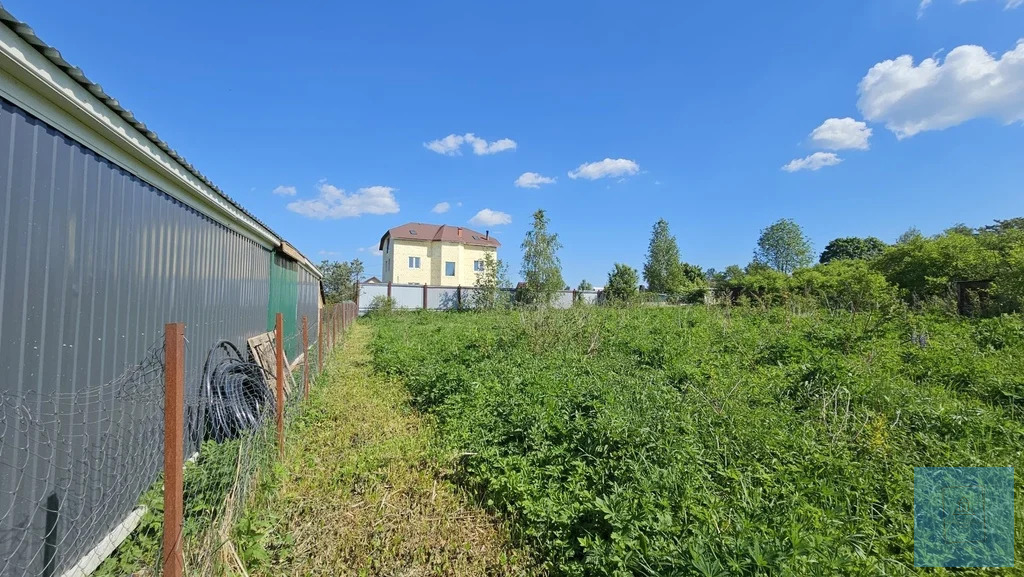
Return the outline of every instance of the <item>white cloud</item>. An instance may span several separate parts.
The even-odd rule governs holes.
[[[370,253],[375,256],[380,256],[384,253],[379,248],[379,244],[375,244],[368,247],[364,247],[358,248],[358,252],[366,252]]]
[[[451,134],[443,138],[424,143],[425,147],[437,153],[452,156],[461,154],[460,149],[465,140],[462,135]]]
[[[819,147],[831,150],[856,149],[865,150],[869,148],[869,139],[872,133],[872,129],[868,128],[866,123],[847,117],[845,118],[830,118],[825,121],[810,134],[811,141]]]
[[[390,214],[399,212],[399,205],[394,196],[394,187],[374,186],[357,189],[356,193],[348,194],[343,190],[322,180],[317,186],[319,194],[317,198],[295,200],[287,205],[288,210],[308,217],[322,220],[355,217],[364,214]]]
[[[540,185],[545,184],[551,184],[555,182],[554,178],[542,176],[541,174],[533,172],[525,172],[516,179],[514,183],[516,187],[525,188],[539,188]]]
[[[272,191],[273,194],[285,196],[294,196],[297,194],[297,190],[295,186],[285,185],[280,185],[275,188]]]
[[[470,224],[481,226],[492,226],[510,224],[512,220],[510,215],[506,213],[485,208],[481,210],[473,217],[469,221]]]
[[[1024,0],[998,0],[1004,4],[1004,9],[1008,10],[1016,8],[1024,4]],[[917,14],[918,18],[921,18],[928,7],[932,4],[933,0],[921,0],[919,4]],[[975,1],[976,0],[955,0],[957,5],[963,4]]]
[[[515,150],[517,146],[516,142],[507,138],[503,138],[492,142],[488,142],[484,139],[479,138],[471,133],[467,133],[464,137],[466,143],[471,144],[475,155],[488,155],[493,154],[507,150]]]
[[[607,177],[616,177],[626,175],[633,175],[639,173],[639,166],[636,162],[626,159],[615,159],[607,158],[601,161],[581,164],[577,169],[569,172],[568,175],[571,179],[584,178],[590,180],[594,180]]]
[[[450,204],[447,202],[440,202],[435,205],[430,211],[434,213],[441,214],[448,212],[450,208]]]
[[[337,257],[342,255],[342,253],[338,251],[319,250],[318,253],[319,256],[328,257]]]
[[[456,203],[457,208],[458,207],[462,207],[463,205],[464,204],[460,201]]]
[[[789,172],[794,172],[802,170],[808,170],[815,171],[827,166],[833,166],[840,163],[842,160],[837,154],[829,152],[816,152],[806,157],[795,159],[782,167],[782,170]]]
[[[450,156],[461,155],[461,148],[463,144],[470,144],[475,155],[489,155],[508,150],[515,150],[518,144],[511,139],[505,138],[490,142],[471,133],[459,135],[453,133],[443,138],[424,143],[424,147],[437,153]]]
[[[1020,39],[1014,49],[997,58],[980,46],[964,45],[956,47],[942,60],[928,57],[915,66],[911,56],[907,55],[875,64],[859,83],[858,107],[866,120],[883,123],[901,139],[924,131],[945,129],[975,118],[995,118],[1008,124],[1024,120],[1024,39]]]

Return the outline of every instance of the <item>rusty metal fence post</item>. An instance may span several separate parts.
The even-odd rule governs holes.
[[[284,388],[284,359],[283,326],[283,316],[280,312],[276,313],[275,332],[276,366],[276,387],[277,409],[277,432],[279,455],[282,459],[284,456],[284,411],[285,407]]]
[[[309,369],[308,356],[309,352],[308,339],[308,333],[307,316],[303,314],[302,321],[303,349],[303,364],[304,400],[308,400],[309,392]]]
[[[181,540],[183,524],[184,409],[184,323],[170,323],[165,326],[165,356],[164,497],[163,559],[162,568],[164,577],[183,577],[183,553]]]

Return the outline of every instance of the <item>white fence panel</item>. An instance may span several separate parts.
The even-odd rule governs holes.
[[[423,289],[422,285],[408,286],[410,285],[393,285],[391,295],[394,302],[394,308],[401,309],[423,309]]]
[[[428,287],[427,298],[427,308],[433,310],[454,310],[458,308],[458,296],[456,287]]]

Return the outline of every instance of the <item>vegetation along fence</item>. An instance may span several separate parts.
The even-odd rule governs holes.
[[[386,283],[359,284],[357,302],[360,314],[364,314],[372,308],[375,299],[390,298],[394,309],[458,310],[474,308],[479,295],[486,290],[475,287],[451,286],[411,285]],[[555,308],[569,308],[576,302],[595,304],[601,301],[601,292],[594,290],[564,290],[557,292],[551,306]],[[516,290],[512,288],[503,288],[498,290],[506,296],[509,302],[514,302]]]
[[[323,371],[325,358],[357,316],[354,302],[324,307],[316,317],[301,316],[297,331],[285,332],[285,314],[274,314],[274,331],[243,342],[220,341],[207,349],[193,346],[185,323],[168,323],[139,360],[107,384],[71,391],[0,395],[0,419],[3,490],[0,520],[4,524],[0,575],[92,575],[159,574],[171,576],[209,574],[238,562],[230,537],[245,507],[250,486],[283,450],[285,423],[299,412],[316,376]],[[34,490],[44,484],[48,491]]]

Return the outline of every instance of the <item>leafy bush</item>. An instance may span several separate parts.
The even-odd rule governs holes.
[[[888,310],[895,306],[898,300],[897,290],[887,282],[884,276],[871,268],[865,260],[838,259],[826,264],[799,270],[794,273],[790,283],[794,290],[815,298],[821,305],[831,310],[847,310],[851,312],[860,312],[872,310]]]
[[[369,314],[389,314],[394,311],[395,301],[393,298],[382,295],[378,295],[373,298],[367,310]]]
[[[391,316],[374,319],[373,362],[376,370],[405,379],[418,407],[436,417],[443,442],[458,458],[455,480],[512,524],[520,538],[541,553],[553,575],[901,575],[925,572],[913,565],[913,466],[1016,466],[1017,483],[1021,483],[1020,447],[1024,445],[1023,356],[1024,320],[1016,315],[974,321],[896,311],[888,314],[808,311],[797,316],[785,310],[675,308],[586,308],[443,316]],[[805,281],[841,295],[837,279],[850,278],[876,288],[878,278],[842,264]],[[962,575],[985,575],[984,569],[964,569]],[[1024,494],[1017,492],[1016,508],[1024,509]],[[1024,529],[1024,517],[1016,516],[1018,536]]]

